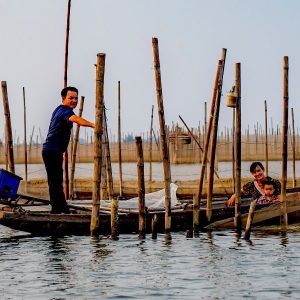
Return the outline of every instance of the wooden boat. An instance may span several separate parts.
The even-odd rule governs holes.
[[[69,205],[72,209],[73,213],[69,214],[50,214],[49,211],[31,211],[29,207],[24,206],[14,207],[15,211],[0,211],[0,224],[16,230],[24,231],[36,235],[90,235],[90,210],[82,206],[74,205]],[[213,201],[213,210],[211,222],[208,223],[206,217],[205,200],[201,202],[200,215],[200,227],[204,229],[229,228],[234,228],[233,222],[234,208],[226,206],[226,201],[222,200]],[[193,226],[193,213],[192,206],[185,202],[182,207],[172,210],[172,223],[171,232],[192,230]],[[138,229],[138,211],[121,209],[119,212],[119,233],[137,233]],[[253,224],[261,224],[266,221],[275,221],[279,224],[278,218],[280,215],[279,205],[261,205],[255,213]],[[146,229],[149,234],[151,226],[151,220],[155,214],[157,217],[157,229],[160,234],[164,232],[164,210],[149,210],[146,215]],[[292,196],[287,203],[288,213],[294,213],[296,222],[300,218],[300,195],[297,193]],[[101,209],[100,214],[100,234],[109,235],[111,230],[110,225],[110,211]],[[243,199],[242,204],[242,220],[244,225],[247,217],[251,199]],[[43,201],[49,203],[49,201],[43,199]]]
[[[37,211],[39,207],[35,207],[34,212],[30,210],[32,206],[25,206],[13,207],[15,211],[4,209],[0,212],[0,224],[18,230],[28,232],[34,235],[67,235],[71,234],[80,235],[85,235],[90,233],[90,210],[82,206],[73,205],[69,205],[73,213],[69,214],[50,214],[49,211]],[[193,211],[190,204],[184,203],[181,208],[172,209],[172,231],[182,231],[191,230],[193,226]],[[136,233],[138,230],[138,211],[119,209],[119,233]],[[223,200],[214,202],[213,209],[213,217],[212,221],[220,220],[234,215],[234,208],[226,206],[226,202]],[[149,210],[146,215],[146,228],[149,233],[151,226],[151,220],[155,214],[157,217],[157,231],[163,233],[164,231],[164,210]],[[100,234],[110,234],[110,212],[102,208],[100,211]],[[207,224],[205,213],[206,209],[204,207],[200,209],[200,226],[203,227]],[[249,208],[249,200],[245,200],[242,207],[244,213]],[[49,200],[39,199],[48,204]]]

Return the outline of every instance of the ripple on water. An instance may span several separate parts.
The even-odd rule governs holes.
[[[93,299],[105,298],[109,299],[122,298],[197,299],[236,298],[247,297],[258,299],[291,297],[300,298],[300,290],[296,283],[300,281],[300,233],[296,231],[284,234],[257,232],[252,232],[251,243],[238,238],[234,231],[202,233],[199,238],[186,239],[184,233],[173,233],[171,242],[166,242],[163,235],[159,235],[157,240],[153,240],[149,237],[141,241],[134,235],[121,235],[119,241],[112,241],[106,237],[92,238],[88,236],[44,237],[17,236],[21,233],[0,226],[0,263],[1,269],[0,292],[8,298],[33,299],[35,294],[36,299],[70,299],[74,298]]]

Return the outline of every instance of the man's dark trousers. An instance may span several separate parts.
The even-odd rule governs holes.
[[[55,214],[64,213],[69,213],[69,207],[68,209],[63,189],[63,167],[62,169],[63,161],[63,153],[52,151],[42,151],[42,155],[44,162],[47,174],[48,183],[49,189],[50,201],[52,208],[51,213]]]

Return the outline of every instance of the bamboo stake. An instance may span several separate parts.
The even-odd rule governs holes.
[[[100,200],[100,190],[101,176],[102,154],[102,149],[101,145],[102,141],[103,125],[104,96],[104,84],[105,62],[105,53],[97,53],[96,78],[96,90],[95,119],[94,142],[94,163],[93,186],[93,194],[92,198],[93,202],[92,206],[91,223],[90,227],[91,235],[97,235],[99,232],[99,228],[100,222],[99,218]]]
[[[7,85],[6,81],[2,81],[1,84],[3,100],[4,113],[5,117],[5,121],[6,143],[8,160],[8,164],[9,170],[11,173],[15,173],[14,157],[13,148],[13,140],[11,122],[9,105],[7,89]]]
[[[23,98],[24,116],[24,151],[24,156],[25,174],[25,192],[27,192],[28,172],[27,163],[28,163],[27,156],[27,131],[26,114],[26,104],[25,91],[25,87],[23,87]]]
[[[236,174],[235,187],[235,193],[236,197],[235,204],[235,216],[234,220],[235,226],[240,232],[242,226],[241,221],[241,68],[240,63],[236,63],[235,69],[235,73],[236,80],[235,84],[237,96],[237,100],[235,111],[236,109],[236,121],[235,144],[235,153],[236,168],[235,176]]]
[[[169,150],[167,142],[166,130],[164,112],[163,99],[161,79],[160,63],[159,59],[158,38],[152,38],[153,53],[154,59],[155,78],[156,84],[156,89],[158,108],[158,113],[160,129],[161,155],[162,153],[164,172],[165,194],[165,229],[166,239],[171,239],[171,234],[170,236],[171,228],[171,196],[170,192],[171,174],[170,169]]]
[[[70,185],[70,189],[69,187],[71,199],[75,199],[74,190],[74,180],[76,161],[77,151],[79,136],[80,129],[80,125],[77,124],[74,137],[72,156],[71,163]],[[79,106],[78,116],[81,117],[82,117],[83,108],[84,104],[84,96],[81,96]]]
[[[219,79],[221,75],[221,69],[222,65],[225,66],[222,63],[223,59],[225,62],[226,52],[227,51],[224,47],[222,50],[221,58],[222,59],[218,61],[217,71],[214,86],[211,104],[210,113],[207,130],[204,148],[204,151],[202,159],[202,164],[201,168],[200,177],[197,194],[196,195],[197,199],[196,204],[196,208],[199,212],[200,206],[200,202],[202,194],[203,184],[206,166],[207,164],[208,149],[209,145],[212,126],[214,112],[218,89]],[[194,220],[198,220],[198,222],[193,224],[194,235],[199,233],[199,217],[194,219]]]
[[[111,203],[111,238],[115,240],[119,239],[118,238],[118,232],[119,220],[118,213],[119,199],[114,199],[114,190],[113,183],[112,168],[111,164],[110,147],[107,124],[106,110],[104,105],[103,115],[104,135],[104,144],[103,142],[105,153],[106,173],[107,181],[108,193],[108,197]]]
[[[146,222],[145,201],[145,190],[144,169],[144,160],[143,153],[142,140],[140,136],[136,136],[138,137],[135,137],[136,147],[137,164],[138,182],[138,198],[139,204],[138,203],[139,212],[139,236],[140,240],[145,238],[146,226]]]
[[[107,119],[106,115],[105,106],[104,107],[104,112],[103,110],[104,118],[104,146],[105,150],[106,170],[107,178],[108,196],[109,200],[113,201],[114,192],[113,181],[112,170],[110,152],[110,148],[108,135],[107,124]]]
[[[292,161],[293,179],[293,187],[296,187],[297,184],[296,179],[296,169],[295,165],[296,157],[296,143],[295,134],[294,117],[294,112],[293,108],[291,108],[292,122]]]
[[[219,115],[221,95],[222,95],[222,89],[224,69],[225,60],[220,60],[219,62],[220,72],[220,76],[218,79],[218,86],[215,105],[213,116],[212,129],[212,133],[209,157],[208,161],[210,161],[208,172],[207,201],[206,213],[207,219],[209,222],[211,220],[212,212],[212,200],[213,190],[214,172],[216,153],[217,140],[218,126]]]
[[[284,56],[283,61],[283,70],[284,76],[283,81],[284,79],[283,86],[283,114],[282,137],[282,167],[281,190],[281,214],[282,212],[281,221],[281,229],[286,231],[288,224],[287,210],[286,203],[286,195],[287,173],[287,157],[288,135],[287,137],[288,129],[288,103],[289,99],[288,90],[288,75],[289,67],[288,56]]]
[[[232,118],[232,178],[233,192],[235,192],[235,184],[236,180],[235,167],[235,109],[233,109]]]
[[[265,172],[266,172],[266,176],[268,176],[268,130],[267,113],[267,102],[265,99],[264,103],[265,109],[265,163],[266,167]]]
[[[256,204],[257,203],[257,199],[255,200],[253,200],[250,205],[247,221],[245,230],[244,237],[245,240],[249,240],[250,239],[252,224],[254,216]]]
[[[118,81],[118,155],[119,173],[119,194],[121,199],[123,196],[123,188],[122,171],[122,158],[121,139],[121,105],[120,96],[121,98],[120,91],[120,81]]]
[[[102,159],[102,164],[101,181],[101,200],[103,200],[108,199],[107,186],[107,172],[106,159]],[[106,141],[105,136],[105,132],[104,134],[104,140],[102,144],[102,150],[103,156],[107,157],[106,156],[106,150],[105,145]],[[105,128],[104,129],[105,131]]]
[[[68,0],[67,11],[66,33],[65,42],[65,46],[64,65],[64,87],[67,87],[67,83],[68,65],[68,59],[69,39],[70,21],[71,1],[72,0]],[[70,198],[69,191],[69,183],[68,164],[68,149],[67,149],[64,154],[64,188],[65,198],[68,199]]]
[[[154,105],[152,105],[151,116],[150,128],[149,145],[149,179],[150,185],[152,182],[152,140],[153,124],[153,117]]]

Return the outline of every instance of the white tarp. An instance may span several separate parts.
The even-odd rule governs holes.
[[[164,208],[165,206],[165,190],[163,189],[156,192],[146,194],[145,197],[145,206],[148,208]],[[138,209],[138,197],[137,197],[126,200],[120,200],[119,203],[119,208],[128,209]],[[171,198],[171,207],[173,207],[177,205],[180,205],[180,203],[177,199],[176,192],[178,187],[176,184],[172,183],[170,184]],[[110,207],[110,201],[108,200],[101,200],[100,208],[101,207]]]

